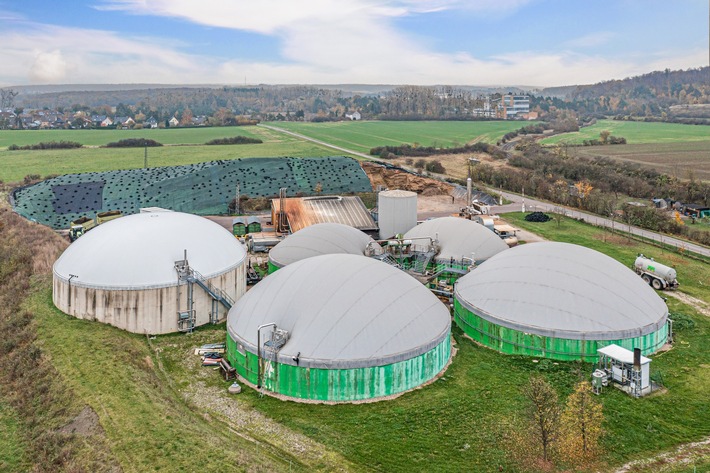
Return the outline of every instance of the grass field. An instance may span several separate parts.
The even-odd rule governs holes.
[[[0,131],[0,181],[16,182],[31,174],[47,175],[140,168],[144,162],[144,148],[97,148],[109,142],[127,138],[150,138],[169,146],[148,149],[149,166],[153,167],[197,163],[211,160],[279,156],[312,157],[342,154],[329,148],[286,134],[255,126],[246,127],[136,130],[54,130],[21,131],[11,130]],[[452,146],[480,140],[494,142],[507,132],[519,128],[520,122],[363,122],[311,123],[279,122],[274,125],[359,152],[367,153],[374,146],[419,143],[423,145]],[[12,144],[22,145],[62,140],[79,142],[90,148],[64,150],[8,151],[6,147]],[[210,139],[230,137],[240,135],[262,139],[262,144],[219,146],[201,146]]]
[[[583,128],[578,132],[560,134],[541,140],[542,145],[548,145],[560,143],[581,144],[584,140],[599,139],[599,133],[604,130],[610,131],[612,135],[626,138],[628,144],[659,143],[676,143],[692,141],[710,141],[710,127],[708,126],[653,122],[640,122],[605,120],[599,120],[596,124]],[[614,145],[622,148],[625,145]]]
[[[362,153],[368,154],[371,148],[379,146],[409,144],[418,143],[423,146],[434,146],[441,147],[462,146],[468,143],[479,141],[494,143],[505,134],[524,125],[515,121],[407,121],[403,122],[391,121],[349,121],[347,122],[311,123],[293,122],[276,122],[268,124],[278,127]]]
[[[0,149],[12,144],[23,145],[52,141],[72,141],[81,143],[85,146],[99,146],[129,138],[143,138],[152,139],[163,144],[202,144],[213,139],[237,136],[241,135],[261,139],[265,142],[273,138],[268,132],[255,126],[244,126],[240,127],[215,127],[148,129],[136,130],[97,129],[81,130],[0,130]]]
[[[336,154],[333,150],[292,136],[257,127],[233,127],[229,128],[210,128],[125,131],[111,130],[106,131],[100,130],[39,131],[7,132],[24,137],[29,143],[36,143],[40,141],[77,140],[82,137],[94,143],[102,144],[120,138],[114,134],[126,134],[121,137],[147,136],[173,146],[148,148],[148,162],[150,167],[189,164],[221,159],[232,159],[248,157],[264,157],[283,156],[306,157],[329,156]],[[144,165],[144,148],[82,148],[66,150],[13,151],[0,150],[0,180],[11,182],[21,181],[28,174],[38,174],[43,177],[47,175],[140,168]],[[237,134],[253,136],[263,140],[262,144],[203,146],[180,146],[190,142],[203,143],[213,138],[236,136]],[[43,134],[41,139],[31,140],[35,133]],[[153,132],[162,134],[159,139]],[[7,131],[0,131],[1,137]],[[74,138],[73,133],[79,134]],[[140,133],[135,135],[127,133]]]
[[[645,167],[651,167],[662,173],[682,179],[687,179],[691,172],[697,179],[710,180],[710,140],[705,141],[692,141],[672,143],[634,144],[607,146],[583,147],[574,148],[571,152],[576,155],[589,157],[598,156],[603,156],[615,159],[639,164]],[[706,127],[707,131],[710,134],[710,127]]]

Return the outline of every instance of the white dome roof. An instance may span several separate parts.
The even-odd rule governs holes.
[[[175,212],[138,213],[116,219],[92,229],[67,248],[55,263],[53,269],[55,277],[66,280],[73,274],[72,285],[108,289],[144,289],[177,285],[177,274],[174,267],[175,262],[183,259],[185,249],[191,267],[202,274],[207,279],[226,272],[243,263],[246,258],[246,251],[233,235],[218,224],[199,216]]]
[[[454,296],[464,307],[484,319],[499,325],[528,333],[561,338],[576,339],[615,340],[641,336],[659,330],[666,322],[668,310],[662,299],[634,272],[612,258],[594,250],[577,245],[553,242],[542,242],[518,246],[497,255],[457,281]]]
[[[457,217],[443,217],[426,221],[414,227],[404,235],[404,239],[411,239],[425,237],[435,238],[437,233],[441,250],[437,256],[437,260],[469,258],[474,254],[476,262],[482,262],[502,251],[508,249],[507,245],[496,233],[473,221]]]
[[[413,278],[389,265],[369,258],[351,255],[335,254],[309,258],[289,265],[268,276],[243,296],[229,312],[227,326],[229,335],[252,352],[257,352],[257,328],[263,324],[272,323],[289,332],[290,338],[279,352],[278,362],[294,365],[293,358],[300,352],[298,365],[330,369],[380,366],[412,358],[431,350],[449,336],[451,320],[448,309],[428,290]]]
[[[269,258],[274,265],[282,267],[303,259],[324,254],[344,254],[363,255],[367,246],[371,242],[378,246],[368,235],[357,229],[347,225],[336,223],[321,223],[304,228],[289,236],[269,251]]]

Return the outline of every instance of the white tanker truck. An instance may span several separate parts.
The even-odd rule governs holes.
[[[636,273],[640,275],[643,280],[657,290],[668,289],[674,290],[678,288],[679,284],[677,280],[677,274],[675,269],[656,262],[651,258],[646,258],[643,254],[639,254],[635,261],[634,266]]]

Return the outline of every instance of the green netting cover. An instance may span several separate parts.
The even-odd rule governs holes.
[[[13,191],[12,202],[14,210],[22,216],[55,228],[67,228],[71,221],[83,216],[93,217],[100,211],[119,210],[125,214],[137,213],[141,207],[158,207],[200,215],[226,214],[229,202],[235,197],[237,183],[239,183],[241,195],[252,197],[275,197],[281,187],[287,187],[287,195],[314,195],[317,183],[322,185],[322,194],[342,194],[354,192],[372,192],[369,178],[353,158],[336,156],[320,158],[255,158],[214,161],[190,165],[63,175]]]

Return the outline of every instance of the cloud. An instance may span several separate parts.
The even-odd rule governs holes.
[[[186,53],[190,41],[185,39],[130,36],[120,32],[56,26],[27,22],[0,31],[1,82],[8,84],[39,83],[242,83],[245,77],[251,83],[360,83],[494,85],[527,85],[538,86],[586,83],[625,77],[658,69],[696,67],[706,63],[706,50],[660,51],[651,56],[612,59],[572,51],[574,47],[609,41],[611,33],[601,32],[571,40],[564,51],[523,51],[482,59],[460,51],[441,52],[432,50],[415,37],[408,35],[395,27],[395,18],[440,9],[477,8],[482,12],[493,10],[496,5],[512,10],[524,7],[528,0],[507,0],[468,2],[461,0],[395,0],[385,3],[368,0],[344,0],[340,1],[308,0],[308,9],[302,3],[265,0],[251,4],[221,0],[195,2],[191,0],[115,0],[102,4],[103,9],[129,10],[134,13],[167,16],[206,25],[268,34],[277,38],[280,45],[279,57],[255,60]]]
[[[612,40],[616,36],[616,33],[608,31],[601,31],[582,36],[565,42],[563,45],[570,48],[586,48],[598,46],[605,44]]]
[[[30,69],[29,74],[30,79],[34,82],[38,82],[45,83],[49,82],[58,83],[64,80],[66,77],[68,65],[60,50],[55,50],[47,52],[36,51],[35,60]]]
[[[173,48],[160,45],[161,40],[146,38],[130,38],[118,33],[99,30],[61,27],[31,23],[25,23],[13,31],[0,31],[0,44],[5,45],[0,50],[0,62],[2,66],[2,82],[15,84],[34,83],[91,83],[167,82],[172,83],[196,80],[211,81],[209,72],[215,65],[210,59],[184,54]]]
[[[393,0],[386,2],[375,0],[262,0],[249,2],[228,0],[202,0],[198,2],[191,0],[106,0],[96,6],[99,10],[121,11],[129,14],[158,16],[176,18],[207,26],[242,30],[266,34],[276,33],[285,28],[297,27],[299,23],[342,23],[363,18],[367,18],[374,21],[413,14],[456,9],[463,9],[476,13],[485,13],[508,14],[531,2],[533,0]],[[377,22],[373,26],[377,28]]]

